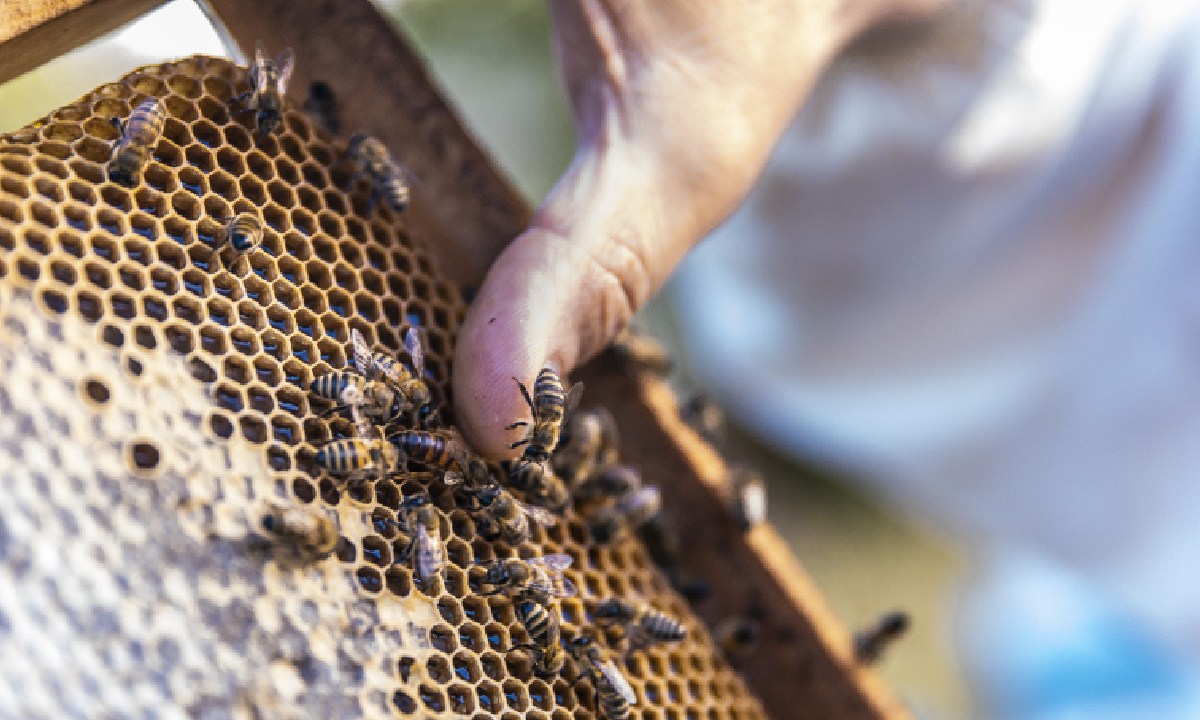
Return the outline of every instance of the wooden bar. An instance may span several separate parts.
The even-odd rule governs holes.
[[[291,46],[298,57],[288,96],[296,103],[302,103],[312,80],[327,82],[336,93],[346,134],[363,128],[379,136],[415,177],[407,220],[420,232],[436,239],[434,246],[449,276],[466,289],[477,287],[497,253],[529,223],[530,207],[487,156],[444,99],[419,56],[369,0],[209,0],[213,11],[246,55],[252,57],[256,41],[261,41],[271,55]]]
[[[633,372],[611,355],[601,355],[576,375],[587,387],[583,403],[600,398],[621,427],[621,459],[639,467],[647,481],[659,484],[669,524],[678,530],[682,552],[677,570],[680,577],[706,581],[712,595],[691,605],[710,629],[732,616],[751,618],[759,626],[759,638],[751,651],[733,661],[774,720],[825,718],[844,720],[899,720],[910,716],[874,671],[853,662],[851,638],[832,613],[823,597],[772,526],[764,522],[745,534],[738,529],[729,510],[730,496],[724,460],[678,417],[676,395],[664,381],[646,372]]]
[[[61,55],[124,25],[162,4],[165,0],[3,0],[0,4],[0,83],[13,79]]]

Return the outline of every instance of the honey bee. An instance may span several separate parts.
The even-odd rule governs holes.
[[[523,427],[528,428],[525,438],[510,444],[512,448],[526,446],[522,458],[535,462],[546,462],[557,446],[564,417],[570,413],[580,399],[583,389],[582,383],[576,383],[564,396],[562,381],[554,370],[548,367],[542,369],[537,376],[532,397],[524,384],[514,377],[532,414],[532,422],[522,420],[509,424],[508,429]]]
[[[129,187],[136,185],[156,143],[163,130],[166,111],[161,99],[147,98],[140,102],[126,121],[122,123],[116,118],[112,119],[113,124],[119,129],[121,134],[114,147],[113,154],[107,171],[110,181]]]
[[[256,43],[255,58],[248,71],[249,90],[236,98],[234,103],[250,99],[246,112],[255,111],[256,132],[261,135],[270,134],[281,120],[282,100],[286,93],[287,85],[294,68],[294,54],[291,48],[287,48],[274,60],[268,57],[261,43]]]
[[[289,508],[276,507],[262,517],[262,526],[270,535],[281,541],[294,545],[306,556],[316,559],[324,558],[333,552],[339,539],[337,528],[331,519],[308,508],[293,507]]]
[[[406,532],[413,537],[407,552],[411,559],[414,572],[421,581],[428,582],[434,577],[439,575],[444,565],[445,554],[440,533],[441,517],[440,512],[425,495],[415,495],[404,500],[400,507],[400,513]]]
[[[381,436],[340,439],[325,443],[317,450],[315,459],[318,464],[334,474],[346,476],[348,481],[355,482],[372,476],[381,479],[399,470],[402,459],[399,451],[393,443]]]
[[[615,421],[607,410],[600,407],[573,414],[565,420],[559,444],[551,459],[551,467],[559,477],[571,487],[576,487],[588,479],[597,467],[616,463],[618,458],[618,435]]]
[[[599,622],[619,624],[623,626],[634,647],[641,647],[657,642],[671,642],[685,639],[688,633],[686,627],[677,619],[644,603],[635,603],[617,598],[610,598],[595,608],[594,616]]]
[[[517,499],[498,484],[492,482],[479,488],[472,493],[472,497],[477,507],[473,512],[474,518],[489,528],[484,536],[497,536],[510,545],[517,545],[529,539],[531,532],[530,520],[544,527],[552,526],[557,520],[555,514],[544,508],[529,505]]]
[[[303,105],[303,109],[314,119],[317,125],[332,135],[337,135],[341,128],[339,105],[336,94],[328,83],[321,81],[313,81],[309,87],[308,95]]]
[[[571,494],[565,483],[559,478],[547,464],[518,459],[501,463],[502,468],[507,472],[510,485],[526,492],[526,497],[532,502],[556,512],[564,510],[571,500]]]
[[[729,662],[735,663],[751,654],[757,647],[761,630],[758,622],[748,617],[740,615],[727,617],[718,623],[713,630],[714,640]]]
[[[406,179],[406,172],[394,160],[385,145],[378,139],[362,130],[351,137],[345,155],[358,165],[358,169],[350,179],[350,185],[365,173],[372,182],[372,190],[368,214],[372,210],[381,196],[395,212],[403,212],[407,206],[410,198],[410,191]]]
[[[337,371],[316,377],[309,387],[312,393],[320,397],[337,403],[326,412],[332,412],[347,408],[359,412],[374,422],[385,425],[395,422],[401,417],[406,407],[403,397],[383,382],[370,380],[356,373],[347,371]]]
[[[725,429],[725,414],[721,406],[708,396],[702,393],[698,393],[679,406],[680,418],[704,440],[715,447],[719,447],[724,443]]]
[[[454,431],[438,433],[421,430],[403,430],[390,435],[389,438],[408,458],[416,460],[427,466],[447,471],[465,471],[465,446]]]
[[[251,213],[242,212],[227,220],[223,235],[218,248],[218,256],[226,267],[231,267],[225,256],[227,249],[232,248],[239,264],[244,263],[245,259],[245,253],[261,244],[265,234],[265,226],[259,217]]]
[[[590,637],[580,636],[569,642],[568,648],[573,658],[592,681],[603,715],[609,720],[627,720],[630,715],[630,706],[637,704],[637,696],[628,681],[612,659],[605,656],[601,650]]]
[[[543,604],[549,604],[553,598],[575,596],[578,588],[562,573],[572,565],[572,558],[564,554],[551,554],[527,559],[513,558],[492,560],[479,566],[484,570],[483,584],[491,587],[484,595],[504,593],[510,596],[534,600]]]
[[[597,509],[588,520],[593,537],[597,542],[606,543],[617,537],[625,530],[636,530],[656,516],[661,508],[661,496],[657,486],[648,485],[639,488],[635,491],[611,504]]]
[[[400,362],[385,354],[372,351],[362,334],[353,327],[350,332],[353,361],[356,369],[370,380],[385,381],[398,390],[409,405],[415,408],[423,408],[431,402],[430,390],[423,378],[425,370],[423,350],[419,334],[414,327],[406,331],[403,342],[405,349],[412,361],[411,371]]]
[[[872,664],[878,661],[883,652],[887,647],[906,633],[910,625],[910,617],[908,613],[903,611],[891,611],[881,616],[873,626],[854,634],[854,658],[861,664]]]
[[[766,519],[767,511],[766,487],[760,474],[748,468],[736,468],[731,471],[731,482],[733,493],[733,503],[732,510],[735,521],[741,531],[746,532]]]
[[[635,467],[628,465],[614,465],[601,466],[576,492],[576,497],[579,501],[584,502],[603,497],[609,497],[618,499],[631,497],[642,488],[642,481],[640,471]]]
[[[544,677],[555,675],[561,671],[565,663],[565,653],[561,645],[561,630],[560,621],[555,611],[547,605],[527,597],[517,603],[515,609],[517,617],[524,627],[531,643],[517,646],[530,649],[535,653],[534,672]]]

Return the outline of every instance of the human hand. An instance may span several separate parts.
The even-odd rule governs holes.
[[[688,250],[733,210],[749,190],[773,146],[824,67],[852,38],[881,23],[923,16],[946,4],[947,0],[760,0],[748,3],[608,0],[549,0],[558,55],[577,130],[578,146],[573,162],[535,214],[530,227],[497,258],[468,312],[458,338],[453,377],[457,418],[477,450],[494,459],[514,456],[505,426],[529,413],[512,377],[527,383],[547,364],[564,373],[602,349],[660,287]]]

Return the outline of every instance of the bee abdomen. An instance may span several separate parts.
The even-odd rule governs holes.
[[[597,673],[594,679],[600,699],[600,703],[604,716],[610,720],[627,720],[630,715],[630,706],[624,697],[612,684],[608,679]]]
[[[687,630],[685,626],[673,617],[657,611],[648,611],[641,621],[640,625],[643,631],[652,639],[663,642],[668,642],[681,640],[687,638]]]
[[[396,434],[391,438],[409,456],[423,463],[444,466],[448,465],[451,459],[447,450],[447,443],[444,437],[427,432],[407,430]]]
[[[227,231],[230,242],[237,251],[244,252],[256,246],[261,242],[264,230],[261,221],[251,213],[240,213],[230,221]]]
[[[549,368],[543,368],[539,373],[535,382],[534,391],[535,413],[539,421],[551,421],[561,419],[565,402],[563,386],[560,378],[556,372]]]
[[[339,400],[344,390],[351,385],[357,385],[361,383],[359,376],[350,373],[340,372],[333,372],[315,378],[310,387],[313,393],[320,397],[332,400]]]
[[[410,191],[407,185],[400,176],[398,169],[394,168],[384,179],[383,183],[384,194],[389,205],[397,212],[402,212],[407,206],[409,201]]]
[[[323,445],[317,450],[315,458],[317,463],[331,472],[338,473],[346,473],[365,468],[371,462],[371,454],[367,445],[361,441],[353,439],[331,441]]]

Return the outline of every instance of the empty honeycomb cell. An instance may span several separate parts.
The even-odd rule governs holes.
[[[38,296],[42,306],[51,312],[58,314],[65,312],[69,307],[69,299],[64,295],[56,290],[48,289],[43,289]]]
[[[61,203],[64,197],[64,194],[60,184],[45,177],[41,177],[34,180],[34,187],[37,193],[48,200],[55,203]]]
[[[39,157],[36,162],[38,168],[62,178],[69,176],[64,164],[54,162],[54,160],[65,160],[72,157],[72,149],[68,143],[55,140],[49,140],[38,144],[38,151],[48,157]]]

